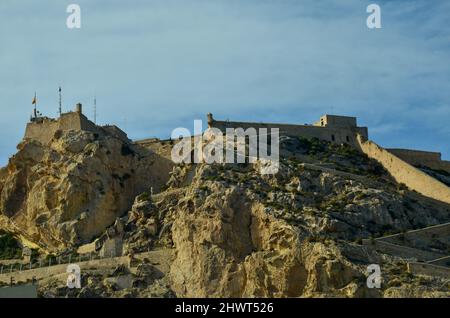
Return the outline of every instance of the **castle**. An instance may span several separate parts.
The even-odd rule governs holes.
[[[450,187],[444,183],[424,172],[423,168],[431,169],[446,174],[450,174],[450,161],[441,160],[441,153],[406,149],[385,149],[368,139],[368,128],[358,126],[356,117],[329,115],[324,115],[315,123],[307,125],[241,122],[223,121],[215,120],[211,112],[207,116],[209,128],[217,128],[225,133],[227,129],[267,128],[265,129],[278,128],[281,136],[293,136],[309,138],[316,138],[338,144],[349,144],[364,153],[369,157],[378,161],[394,178],[399,183],[403,183],[411,189],[431,198],[450,204]],[[48,144],[52,139],[57,131],[78,130],[92,132],[101,136],[113,136],[125,142],[131,142],[124,131],[113,125],[99,126],[89,120],[82,113],[82,105],[77,103],[75,111],[64,113],[57,119],[34,115],[26,126],[25,138],[39,141],[44,144]],[[157,142],[151,139],[134,142],[142,145]]]
[[[230,128],[234,129],[239,128],[247,129],[251,127],[256,129],[263,128],[278,128],[280,135],[299,136],[307,138],[316,138],[339,144],[346,143],[355,145],[357,133],[368,139],[368,131],[367,127],[358,127],[356,117],[339,116],[331,115],[325,115],[321,117],[319,121],[311,125],[282,124],[264,123],[237,122],[225,121],[218,121],[214,119],[212,113],[207,114],[208,123],[208,127],[218,128],[225,133],[227,128]]]
[[[309,125],[264,123],[221,121],[215,120],[212,114],[207,113],[208,127],[213,128],[217,128],[225,133],[227,128],[235,129],[239,128],[246,129],[252,127],[256,129],[263,128],[279,128],[280,135],[310,138],[316,138],[338,144],[346,143],[355,147],[360,148],[358,140],[358,135],[364,141],[369,139],[368,128],[357,126],[357,117],[341,116],[326,114],[320,117],[319,121]],[[423,166],[438,170],[443,170],[450,173],[450,162],[441,160],[441,153],[416,150],[391,148],[385,150],[413,166]]]
[[[107,135],[115,137],[125,142],[131,142],[128,138],[126,133],[116,126],[112,125],[98,126],[87,118],[82,112],[82,104],[78,103],[75,108],[75,111],[63,113],[56,119],[47,117],[39,116],[35,112],[29,123],[27,124],[24,139],[36,140],[44,144],[48,144],[52,139],[57,131],[66,131],[70,130],[87,131],[94,133],[100,136],[104,136]]]
[[[418,192],[430,198],[450,204],[450,187],[446,184],[422,171],[423,168],[432,169],[445,174],[450,174],[450,161],[442,161],[440,153],[406,149],[385,149],[368,139],[368,131],[367,127],[361,127],[357,126],[357,119],[354,117],[327,115],[320,117],[319,121],[309,125],[302,125],[221,121],[215,120],[212,114],[207,113],[208,127],[220,129],[225,134],[227,129],[234,129],[241,128],[245,130],[252,128],[258,129],[263,128],[269,129],[278,127],[280,135],[297,137],[316,138],[338,144],[347,144],[351,145],[371,158],[379,162],[392,176],[399,183],[403,183],[409,188]]]

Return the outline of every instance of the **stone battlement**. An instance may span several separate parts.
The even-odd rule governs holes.
[[[325,115],[321,117],[319,121],[311,125],[284,124],[268,123],[235,122],[229,121],[218,121],[214,119],[212,113],[207,114],[208,120],[208,126],[211,128],[217,128],[221,130],[225,133],[227,128],[235,129],[240,128],[244,129],[253,128],[257,129],[264,128],[270,129],[273,128],[279,128],[280,135],[299,136],[307,138],[316,138],[339,144],[346,143],[353,145],[356,145],[356,137],[358,134],[368,139],[368,131],[367,127],[358,127],[356,117],[339,116],[331,115]]]
[[[399,158],[405,161],[414,166],[423,166],[428,167],[432,169],[438,170],[442,170],[450,173],[450,161],[441,160],[441,153],[406,149],[385,149],[390,152]]]
[[[91,121],[84,115],[82,113],[82,105],[77,103],[75,111],[61,114],[61,116],[57,119],[46,117],[33,117],[26,127],[24,139],[32,140],[36,140],[44,144],[48,144],[52,139],[57,131],[66,131],[70,130],[87,131],[98,134],[100,136],[111,135],[125,142],[130,142],[125,132],[124,132],[116,126],[112,125],[102,126],[98,126]]]

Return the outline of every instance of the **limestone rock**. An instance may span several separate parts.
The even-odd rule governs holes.
[[[100,234],[130,208],[136,196],[153,186],[157,190],[168,178],[159,168],[160,156],[138,146],[127,143],[117,138],[107,135],[100,138],[93,133],[81,131],[65,131],[56,135],[47,146],[32,140],[25,141],[18,145],[18,153],[11,158],[7,166],[0,175],[0,225],[3,229],[16,234],[48,251],[57,251],[69,246],[88,242],[94,237]]]

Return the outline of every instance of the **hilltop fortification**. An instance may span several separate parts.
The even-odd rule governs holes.
[[[41,116],[34,116],[27,125],[24,138],[26,140],[35,140],[40,142],[43,144],[48,144],[52,139],[57,131],[67,131],[71,130],[80,131],[85,131],[94,133],[101,137],[108,135],[114,136],[124,142],[130,142],[126,133],[116,126],[114,125],[98,126],[87,118],[82,112],[82,104],[78,103],[75,108],[75,111],[64,113],[57,119]]]
[[[207,116],[208,120],[208,126],[220,129],[225,133],[227,128],[231,128],[233,129],[240,128],[244,129],[253,128],[257,129],[264,128],[268,129],[275,128],[279,129],[280,135],[293,136],[299,136],[307,138],[315,138],[332,142],[338,144],[346,143],[356,145],[356,137],[358,134],[368,138],[368,131],[367,127],[358,127],[356,117],[339,116],[326,114],[320,117],[319,121],[309,125],[288,124],[266,123],[239,122],[229,121],[219,121],[214,119],[212,114],[210,112]]]
[[[229,121],[219,121],[214,119],[212,113],[207,113],[208,125],[211,128],[217,128],[226,133],[227,129],[236,129],[241,128],[245,130],[252,128],[259,129],[264,128],[268,130],[274,128],[278,128],[281,135],[293,137],[314,138],[336,144],[348,144],[363,152],[369,157],[378,161],[395,179],[398,183],[403,183],[411,189],[417,191],[423,195],[450,204],[450,189],[446,184],[422,171],[422,168],[434,170],[445,174],[450,173],[450,162],[441,160],[441,153],[406,149],[385,149],[369,140],[368,135],[368,127],[358,127],[356,117],[340,116],[325,114],[316,122],[309,125],[239,122]]]
[[[449,188],[420,166],[440,162],[440,154],[406,150],[388,151],[369,140],[367,128],[358,126],[354,117],[324,115],[317,123],[309,125],[258,124],[216,121],[209,115],[209,127],[218,127],[225,132],[229,128],[280,128],[280,171],[275,175],[260,175],[258,162],[251,164],[194,164],[174,165],[170,159],[171,148],[178,141],[150,139],[132,143],[113,136],[114,131],[96,125],[86,119],[78,105],[76,110],[54,119],[35,116],[28,125],[24,140],[18,146],[18,151],[0,171],[0,227],[28,247],[40,248],[31,265],[38,266],[40,260],[49,261],[46,269],[29,269],[28,260],[17,260],[28,269],[17,266],[19,273],[12,273],[18,280],[34,277],[39,281],[40,294],[55,297],[75,296],[80,297],[291,297],[449,297],[448,284],[440,278],[448,273],[448,226],[434,226],[450,222],[450,205]],[[55,262],[45,253],[55,253],[58,258],[72,263],[75,250],[86,282],[82,289],[72,289],[69,295],[63,279],[62,286],[53,279],[65,266],[47,267]],[[380,289],[366,288],[368,264],[380,264],[383,270],[383,283]],[[82,260],[121,254],[128,257],[80,262]],[[413,277],[418,272],[436,277]],[[0,281],[11,281],[4,271]],[[446,180],[443,171],[432,171]]]

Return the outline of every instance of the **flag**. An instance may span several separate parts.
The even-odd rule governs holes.
[[[36,93],[34,97],[33,96],[32,104],[36,105],[37,104]]]

